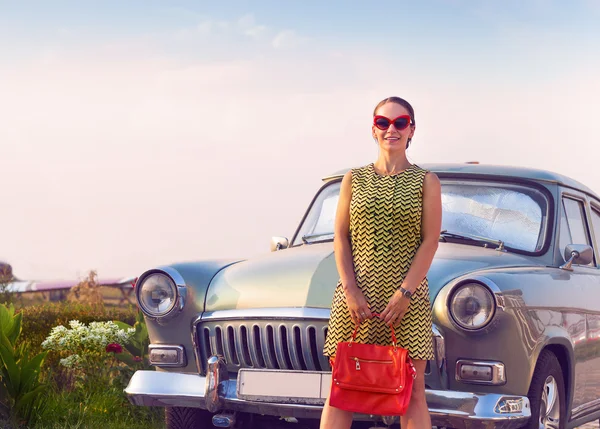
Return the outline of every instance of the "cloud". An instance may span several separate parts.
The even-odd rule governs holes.
[[[242,17],[238,19],[238,25],[241,30],[243,34],[255,38],[260,36],[267,31],[267,27],[264,25],[258,25],[256,22],[253,14],[249,14]]]
[[[272,46],[277,49],[281,49],[294,48],[305,44],[308,40],[308,38],[300,36],[293,30],[283,30],[274,37],[272,41]]]
[[[193,40],[197,40],[201,38],[209,39],[214,42],[219,38],[225,37],[228,41],[232,42],[237,38],[247,38],[257,40],[269,33],[268,26],[257,23],[253,14],[246,14],[235,20],[219,20],[209,17],[203,17],[195,26],[182,28],[175,31],[174,35],[174,39],[179,42]],[[223,40],[219,42],[222,44]]]
[[[204,19],[199,22],[195,26],[191,27],[182,28],[175,31],[173,37],[177,41],[183,41],[211,34],[215,28],[216,23],[208,19]]]

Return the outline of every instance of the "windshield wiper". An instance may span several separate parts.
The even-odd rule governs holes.
[[[502,251],[506,250],[505,249],[503,240],[498,240],[485,237],[482,237],[465,233],[460,233],[450,232],[446,230],[442,230],[440,233],[440,237],[443,238],[448,237],[453,238],[464,239],[473,241],[477,241],[487,243],[494,244],[498,246],[495,250]]]
[[[302,240],[304,244],[309,244],[311,239],[317,239],[328,236],[333,236],[334,234],[333,232],[328,233],[312,234],[308,234],[301,237]]]

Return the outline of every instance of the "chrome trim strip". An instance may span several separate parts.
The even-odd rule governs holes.
[[[449,426],[457,428],[489,427],[513,429],[522,426],[531,415],[529,402],[527,397],[506,396],[499,394],[479,394],[475,393],[437,390],[425,390],[433,425],[438,426]],[[135,405],[146,406],[169,406],[194,407],[206,409],[205,390],[207,378],[194,374],[172,373],[161,371],[136,371],[124,391],[130,402]],[[222,393],[226,409],[277,416],[286,416],[302,418],[320,418],[323,405],[309,405],[293,403],[269,403],[248,401],[237,398],[237,379],[222,382]],[[494,412],[497,404],[507,397],[511,399],[522,399],[524,406],[521,412],[501,414]],[[372,420],[378,418],[374,416],[357,415],[356,420]]]
[[[435,361],[435,365],[439,375],[438,378],[441,384],[441,388],[447,389],[448,387],[447,366],[445,344],[445,340],[438,327],[434,323],[432,326],[434,349]]]
[[[503,293],[496,283],[490,279],[484,276],[477,275],[470,277],[470,279],[481,283],[485,285],[489,288],[493,295],[495,299],[496,303],[496,307],[504,311],[506,305],[504,299]]]
[[[161,367],[183,367],[187,366],[187,357],[185,353],[185,348],[180,345],[156,344],[150,344],[148,347],[148,356],[150,364],[154,366]],[[177,350],[178,354],[178,362],[173,364],[167,363],[153,363],[150,359],[151,355],[151,351],[155,349],[172,349]]]
[[[474,384],[497,385],[502,385],[506,383],[505,365],[501,362],[493,361],[477,361],[461,359],[456,361],[455,372],[455,380],[463,383]],[[492,369],[492,380],[490,381],[470,380],[461,378],[459,370],[462,364],[478,366],[490,366]]]
[[[218,310],[210,312],[206,312],[201,315],[193,322],[194,324],[201,320],[236,320],[241,319],[264,320],[277,320],[318,319],[329,319],[330,315],[330,308],[324,308],[304,307],[290,308],[282,307],[284,308],[268,308],[246,309],[222,310]]]
[[[157,270],[161,271],[170,276],[175,283],[177,287],[186,287],[186,285],[184,280],[180,273],[175,269],[169,266],[162,266],[157,268]]]
[[[202,359],[200,353],[200,345],[198,342],[198,332],[197,323],[193,322],[192,325],[191,335],[192,337],[193,350],[195,358],[197,370],[199,375],[204,375],[205,373],[202,363]]]

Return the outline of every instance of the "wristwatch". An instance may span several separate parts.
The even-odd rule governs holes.
[[[404,296],[410,300],[412,299],[412,292],[402,287],[399,288],[399,289]]]

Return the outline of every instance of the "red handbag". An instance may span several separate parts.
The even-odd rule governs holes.
[[[413,381],[416,376],[416,371],[406,349],[397,346],[397,342],[393,326],[391,330],[392,346],[356,343],[355,341],[360,324],[357,324],[349,342],[338,342],[335,358],[333,365],[331,389],[329,401],[331,406],[344,410],[372,415],[391,416],[399,416],[406,414],[412,391]]]

